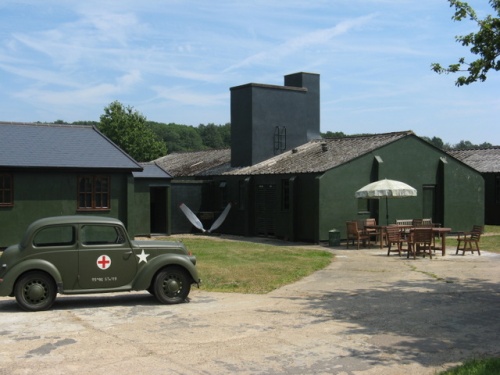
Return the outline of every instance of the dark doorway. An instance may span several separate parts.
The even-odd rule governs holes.
[[[256,231],[257,235],[274,236],[276,232],[275,227],[276,201],[276,185],[270,184],[262,184],[257,186],[256,197]]]
[[[168,234],[168,223],[167,216],[168,210],[167,187],[150,187],[150,216],[151,234]]]
[[[424,185],[423,188],[423,218],[431,218],[434,223],[437,219],[435,210],[436,204],[436,198],[435,189],[436,191],[435,185]]]

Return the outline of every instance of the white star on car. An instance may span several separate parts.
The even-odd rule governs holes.
[[[147,257],[151,254],[145,254],[144,250],[142,248],[142,253],[140,254],[136,254],[136,255],[139,259],[138,263],[140,264],[140,263],[144,261],[146,264],[147,262]]]

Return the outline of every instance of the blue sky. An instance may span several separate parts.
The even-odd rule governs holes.
[[[302,71],[321,74],[321,131],[341,131],[347,134],[376,133],[411,130],[420,136],[439,137],[446,143],[455,144],[462,140],[500,145],[500,73],[492,71],[486,82],[458,88],[454,84],[456,75],[437,75],[430,70],[430,63],[437,62],[447,65],[468,56],[468,50],[455,41],[455,36],[475,31],[474,23],[451,21],[453,11],[446,0],[253,0],[249,1],[221,0],[130,0],[110,1],[3,0],[0,4],[0,121],[98,121],[105,107],[115,100],[131,106],[153,121],[193,125],[230,122],[230,87],[252,82],[283,85],[283,75]],[[487,0],[470,0],[469,4],[482,16],[493,12]]]

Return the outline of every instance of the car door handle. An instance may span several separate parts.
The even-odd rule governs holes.
[[[133,253],[132,251],[128,251],[123,254],[123,258],[124,260],[128,260]]]

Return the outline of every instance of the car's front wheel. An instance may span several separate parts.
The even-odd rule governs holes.
[[[49,309],[54,303],[57,293],[55,282],[50,276],[45,273],[37,271],[25,273],[16,283],[15,286],[15,297],[18,304],[26,311],[40,311]]]
[[[177,304],[185,301],[190,291],[191,285],[189,276],[185,270],[180,267],[170,266],[162,270],[156,275],[154,283],[154,294],[161,303],[170,304]]]

